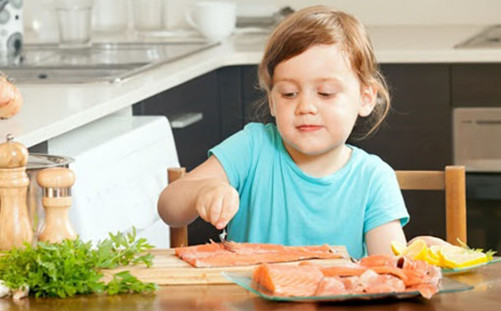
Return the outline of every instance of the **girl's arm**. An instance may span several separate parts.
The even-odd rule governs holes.
[[[391,242],[396,241],[400,242],[405,245],[407,243],[406,238],[399,220],[395,220],[377,227],[371,230],[366,233],[365,237],[368,253],[368,255],[381,254],[388,254],[393,255],[391,248]]]
[[[220,162],[213,155],[209,159],[180,179],[168,185],[161,193],[158,202],[158,212],[163,221],[169,225],[174,227],[178,227],[186,225],[192,222],[198,216],[211,223],[219,229],[224,228],[229,220],[234,216],[238,209],[239,203],[239,196],[236,190],[230,185],[226,174]]]

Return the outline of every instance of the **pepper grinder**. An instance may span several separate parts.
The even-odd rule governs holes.
[[[68,214],[68,210],[72,203],[71,188],[75,181],[75,175],[72,170],[62,167],[55,167],[41,170],[37,175],[37,181],[39,185],[43,190],[42,204],[45,210],[45,221],[38,239],[41,241],[56,243],[66,239],[76,239],[76,235],[69,220]]]
[[[13,136],[8,134],[5,142],[0,145],[0,251],[6,251],[13,248],[22,247],[24,242],[32,243],[33,233],[28,215],[27,204],[27,190],[29,183],[29,179],[26,173],[26,165],[28,157],[28,152],[26,148],[23,144],[13,141]]]

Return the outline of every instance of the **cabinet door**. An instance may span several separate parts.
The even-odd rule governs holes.
[[[178,128],[173,128],[173,132],[176,144],[180,164],[190,170],[191,170],[207,159],[207,151],[214,146],[220,141],[220,122],[218,100],[217,77],[216,72],[211,72],[149,98],[133,106],[133,114],[144,115],[165,115],[171,122],[188,114],[198,113],[202,113],[202,119],[194,123],[185,125]]]
[[[427,65],[423,64],[413,65],[405,65],[383,65],[382,69],[389,85],[392,101],[392,107],[387,118],[381,127],[373,136],[359,142],[353,142],[369,152],[379,155],[395,169],[415,169],[420,170],[443,169],[445,165],[452,163],[451,133],[451,123],[449,73],[448,65]]]
[[[265,92],[260,89],[257,76],[258,66],[254,65],[247,66],[242,66],[242,99],[244,119],[244,124],[251,122],[261,122],[266,123],[273,122],[273,118],[268,114],[263,116],[261,111],[257,109],[257,104],[263,101],[266,97]]]
[[[454,107],[500,107],[501,105],[501,76],[501,64],[459,64],[451,66],[452,94],[452,102]]]
[[[229,67],[224,67],[217,70],[218,83],[219,103],[221,119],[221,138],[224,139],[230,136],[243,128],[243,118],[242,89],[243,85],[241,80],[242,70],[242,66],[233,66]]]
[[[392,101],[392,108],[383,126],[371,138],[358,142],[352,142],[370,153],[378,155],[396,170],[427,170],[442,169],[447,165],[452,163],[451,131],[451,119],[449,69],[448,65],[408,64],[382,65],[382,70],[389,84]],[[410,224],[404,228],[409,238],[419,234],[430,234],[445,237],[445,199],[442,192],[424,191],[405,191],[404,196],[411,218]]]

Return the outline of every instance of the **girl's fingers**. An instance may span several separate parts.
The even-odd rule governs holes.
[[[217,229],[223,229],[236,213],[238,211],[239,201],[238,192],[237,194],[236,190],[232,189],[232,191],[228,193],[225,197],[223,201],[223,205],[220,216],[215,226],[216,226]]]
[[[223,198],[218,196],[219,197],[214,198],[210,205],[209,214],[209,222],[215,226],[216,226],[218,220],[221,214],[221,210],[223,209]]]
[[[204,202],[200,200],[197,201],[196,209],[199,215],[204,221],[208,221],[207,216],[207,212]]]
[[[201,218],[215,226],[218,230],[224,228],[230,220],[231,220],[238,210],[239,200],[238,192],[232,187],[228,185],[208,189],[208,191],[203,191],[199,197],[196,204],[196,209]]]

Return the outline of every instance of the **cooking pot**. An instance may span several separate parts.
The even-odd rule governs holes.
[[[26,167],[26,172],[30,181],[29,184],[27,194],[27,204],[28,212],[34,232],[34,238],[35,242],[42,227],[44,218],[44,211],[42,203],[41,204],[42,191],[37,182],[37,173],[43,169],[53,167],[64,167],[68,168],[70,163],[74,162],[73,158],[65,156],[53,155],[37,153],[30,153],[28,159]]]

